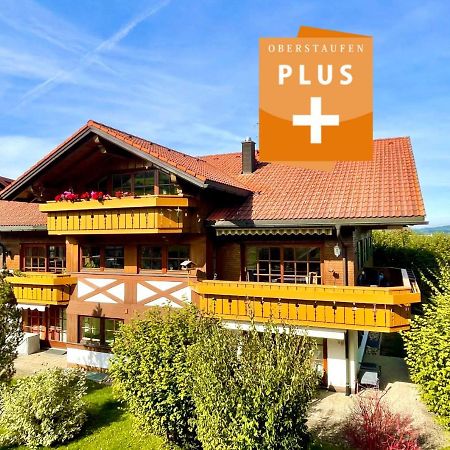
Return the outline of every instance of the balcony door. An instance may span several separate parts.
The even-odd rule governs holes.
[[[248,245],[246,249],[246,277],[247,281],[267,282],[273,283],[320,284],[321,280],[321,256],[319,247],[314,247],[287,245],[278,246]]]

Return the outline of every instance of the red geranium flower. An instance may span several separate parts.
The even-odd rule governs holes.
[[[55,196],[55,201],[57,202],[61,201],[63,196],[60,194],[59,194]]]

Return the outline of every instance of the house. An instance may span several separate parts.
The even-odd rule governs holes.
[[[316,363],[330,388],[349,391],[353,386],[369,331],[388,333],[409,329],[412,304],[421,301],[413,273],[401,268],[372,268],[372,231],[425,223],[425,212],[409,138],[375,139],[373,162],[338,162],[329,172],[260,162],[252,140],[243,141],[241,152],[200,157],[190,156],[93,121],[89,122],[0,192],[0,242],[6,267],[23,271],[26,277],[9,277],[23,313],[23,329],[40,334],[42,345],[67,348],[67,362],[73,365],[107,368],[111,344],[118,326],[153,306],[170,305],[178,309],[190,301],[222,318],[229,328],[247,329],[253,320],[260,327],[270,321],[278,325],[291,324],[317,341]]]

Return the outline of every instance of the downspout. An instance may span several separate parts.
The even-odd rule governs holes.
[[[336,225],[337,239],[339,243],[342,250],[343,272],[343,285],[348,287],[348,273],[347,252],[347,248],[342,238],[341,231],[341,225]],[[351,394],[350,377],[350,370],[349,347],[349,341],[348,330],[346,330],[344,337],[345,352],[346,370],[346,383],[345,392],[348,397]]]
[[[1,259],[1,266],[0,268],[2,269],[6,268],[6,247],[0,241],[0,249]]]

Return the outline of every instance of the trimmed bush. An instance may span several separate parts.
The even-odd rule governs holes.
[[[83,400],[86,390],[86,383],[84,373],[76,369],[65,369],[56,368],[43,371],[29,377],[18,379],[13,385],[3,385],[0,397],[0,444],[7,445],[25,445],[32,448],[66,442],[79,433],[86,419],[86,407]]]
[[[306,423],[307,408],[318,383],[318,376],[313,366],[314,351],[315,347],[313,341],[303,335],[295,335],[289,327],[281,331],[269,325],[265,332],[260,333],[254,327],[245,333],[224,329],[218,324],[207,329],[189,351],[189,358],[191,366],[192,394],[196,409],[198,438],[204,450],[258,450],[307,448],[308,438]]]
[[[404,339],[407,356],[406,360],[412,381],[418,384],[423,399],[431,411],[438,415],[441,422],[450,429],[450,299],[450,264],[441,263],[439,282],[437,286],[432,288],[433,295],[429,304],[425,304],[423,316],[414,316],[412,322],[410,331],[402,333]]]
[[[17,307],[17,303],[12,290],[11,285],[3,280],[3,274],[0,274],[0,383],[11,379],[14,373],[14,360],[17,356],[17,348],[23,336],[21,328],[21,312]]]
[[[174,443],[183,448],[195,448],[199,446],[196,437],[195,410],[190,391],[187,361],[187,349],[198,339],[200,320],[197,310],[193,308],[173,309],[169,308],[150,310],[147,315],[122,326],[117,335],[113,347],[113,356],[110,368],[114,391],[118,398],[127,404],[129,410],[136,417],[138,424],[146,432],[160,436],[168,443]]]
[[[386,403],[383,399],[383,394],[378,391],[372,390],[367,390],[355,397],[355,403],[344,428],[344,437],[348,444],[353,448],[357,450],[421,450],[418,441],[418,432],[413,428],[411,417],[402,415],[392,412]]]

